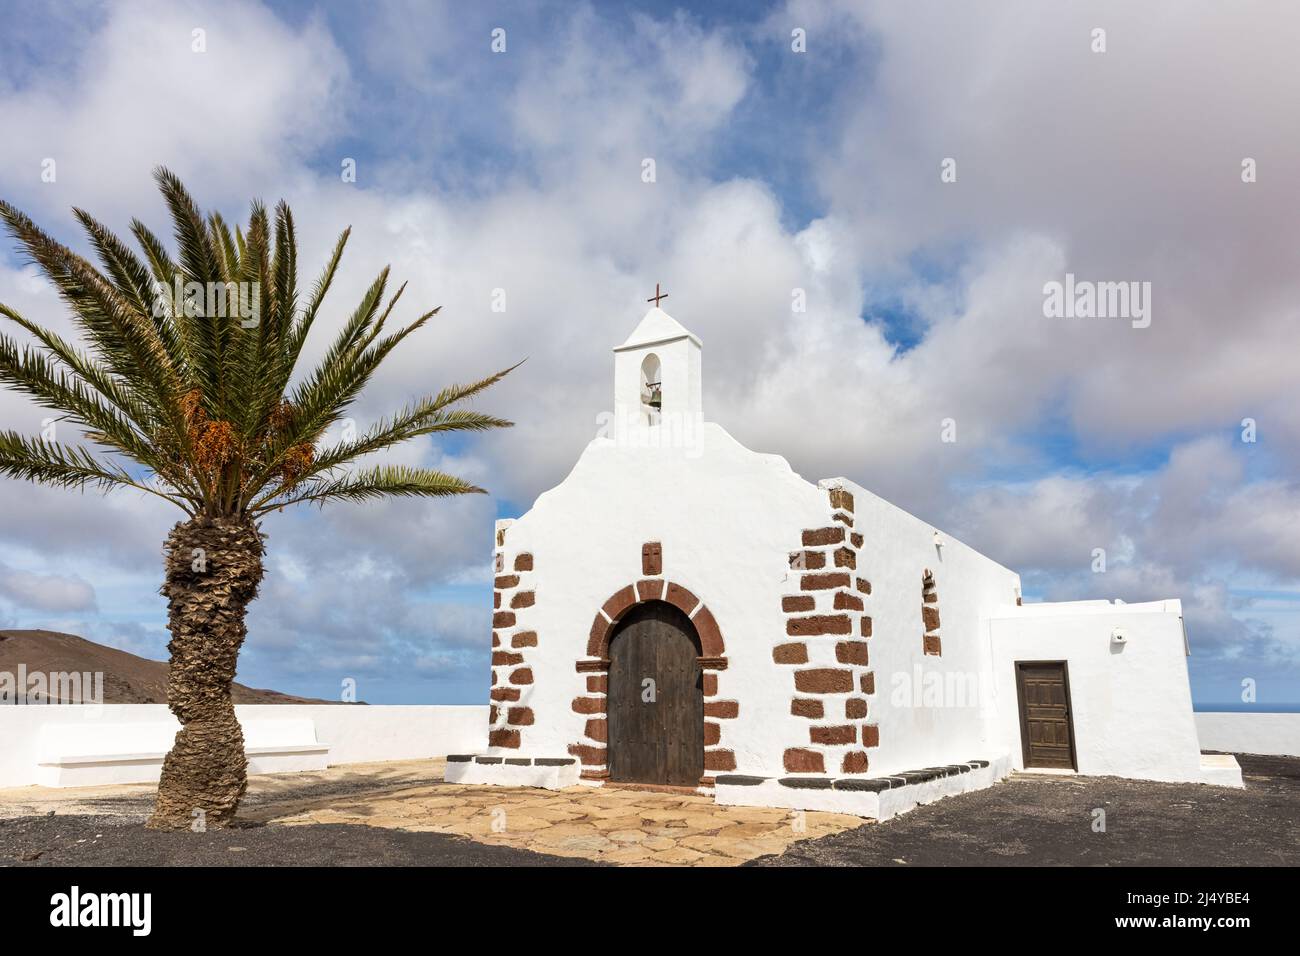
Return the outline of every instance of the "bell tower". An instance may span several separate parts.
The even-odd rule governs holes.
[[[626,341],[615,348],[615,412],[620,423],[647,425],[657,425],[663,422],[692,423],[699,421],[702,415],[701,361],[703,348],[700,340],[655,304],[645,315]]]

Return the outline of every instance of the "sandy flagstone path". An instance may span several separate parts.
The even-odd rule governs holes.
[[[455,834],[485,843],[627,865],[731,866],[762,855],[779,853],[796,841],[837,833],[864,824],[862,819],[840,814],[719,806],[706,796],[657,793],[608,786],[597,788],[578,786],[559,791],[445,784],[378,797],[327,801],[326,805],[271,819],[278,824],[348,823]]]
[[[609,785],[597,788],[577,786],[558,791],[448,784],[441,781],[444,761],[432,760],[340,766],[321,772],[253,777],[239,818],[274,825],[348,824],[460,835],[482,843],[625,865],[732,866],[763,855],[782,853],[791,843],[851,830],[870,822],[843,814],[718,806],[709,796],[645,791]],[[152,802],[153,785],[54,790],[34,787],[0,793],[0,815],[98,812],[142,817]]]

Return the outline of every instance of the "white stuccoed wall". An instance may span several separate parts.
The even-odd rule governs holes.
[[[1186,645],[1178,600],[1128,605],[1102,601],[1008,606],[991,616],[988,635],[997,705],[993,719],[998,734],[1008,742],[1015,768],[1023,767],[1014,661],[1065,660],[1067,662],[1078,769],[1080,774],[1112,775],[1167,781],[1198,781],[1203,779],[1186,665]],[[1110,640],[1115,627],[1124,628],[1129,639],[1121,647]]]
[[[971,759],[990,759],[1006,751],[1006,742],[990,739],[980,707],[979,688],[985,665],[984,619],[997,608],[1015,600],[1021,582],[1018,575],[942,532],[942,547],[935,547],[934,527],[850,481],[841,479],[836,481],[853,494],[856,509],[854,530],[864,535],[857,573],[873,584],[866,606],[873,619],[873,635],[868,642],[876,689],[868,719],[880,727],[880,746],[869,752],[871,777]],[[927,674],[957,675],[972,692],[967,700],[946,699],[940,707],[916,705],[917,666],[923,682]],[[942,655],[923,654],[922,575],[927,568],[933,572],[937,589]]]
[[[720,746],[736,753],[736,773],[782,776],[784,749],[808,746],[808,720],[790,714],[794,669],[773,663],[771,647],[790,641],[780,596],[799,592],[799,573],[788,569],[788,554],[799,549],[803,530],[831,524],[827,491],[795,474],[783,458],[748,451],[716,424],[704,423],[697,449],[660,449],[602,439],[591,442],[564,483],[544,494],[507,532],[506,553],[532,552],[535,566],[531,581],[537,600],[522,628],[538,630],[539,646],[526,652],[537,683],[524,690],[519,705],[533,708],[537,724],[523,729],[523,749],[494,748],[501,755],[565,756],[568,745],[581,740],[587,716],[572,712],[572,699],[585,695],[585,675],[575,671],[574,662],[585,657],[593,614],[619,589],[642,578],[640,544],[653,540],[663,543],[663,577],[690,589],[714,613],[726,645],[728,669],[718,672],[719,698],[740,701],[740,717],[723,721]],[[857,573],[874,585],[866,606],[874,621],[870,649],[877,682],[868,720],[880,725],[881,747],[870,751],[872,775],[989,756],[1005,742],[989,740],[979,706],[934,708],[890,705],[894,674],[912,677],[914,665],[969,674],[976,687],[985,651],[981,618],[1015,597],[1019,576],[951,538],[936,552],[933,527],[850,482],[836,480],[856,496],[856,529],[865,536]],[[922,655],[921,578],[926,567],[935,572],[941,615],[943,657]],[[834,657],[835,637],[808,638],[809,667],[840,667]]]
[[[518,703],[535,711],[536,724],[522,729],[523,747],[489,750],[504,756],[566,756],[569,745],[581,741],[587,715],[573,712],[572,700],[586,695],[585,677],[573,663],[584,658],[593,615],[609,596],[641,578],[641,543],[661,541],[665,578],[692,590],[714,613],[723,636],[729,667],[718,673],[719,698],[739,701],[740,717],[722,722],[721,746],[735,752],[737,773],[782,776],[785,748],[807,746],[809,721],[790,715],[793,668],[773,664],[771,647],[788,641],[780,595],[798,592],[798,575],[786,565],[804,530],[829,524],[826,491],[794,473],[783,458],[745,450],[717,424],[704,423],[695,449],[662,449],[599,438],[590,444],[565,482],[543,495],[507,532],[506,553],[533,553],[536,603],[519,629],[536,629],[540,643],[525,654],[536,679]],[[1178,601],[1141,605],[1079,604],[1014,606],[1020,577],[944,533],[936,549],[934,527],[847,480],[833,479],[855,497],[855,530],[864,535],[857,573],[873,583],[865,608],[874,620],[869,652],[876,683],[868,720],[880,728],[880,746],[869,751],[871,776],[966,760],[1021,756],[1014,660],[1068,660],[1080,772],[1172,780],[1203,780],[1192,714]],[[943,655],[923,655],[920,582],[927,567],[936,575]],[[923,681],[935,673],[951,687],[954,674],[969,696],[932,706]],[[810,638],[808,667],[834,666],[834,638]],[[1114,625],[1127,627],[1131,639],[1122,652],[1112,653],[1109,635]]]
[[[450,753],[481,751],[486,743],[487,707],[478,705],[414,706],[363,705],[248,705],[235,708],[242,723],[309,718],[315,722],[317,740],[329,744],[329,765],[378,761],[440,757]],[[60,705],[0,706],[0,787],[28,786],[36,782],[37,747],[42,727],[53,723],[138,724],[176,723],[164,705],[126,705],[89,706]]]
[[[574,713],[571,701],[586,694],[586,675],[575,671],[574,662],[584,658],[593,616],[612,594],[642,578],[640,547],[647,540],[662,543],[663,578],[688,588],[713,612],[725,643],[728,668],[718,672],[718,699],[739,701],[739,718],[722,720],[719,747],[733,751],[738,774],[784,775],[783,752],[809,746],[809,720],[790,714],[795,668],[773,663],[772,647],[789,642],[781,596],[800,593],[800,572],[789,570],[788,555],[801,549],[802,532],[833,525],[826,489],[795,474],[780,456],[756,453],[738,444],[720,425],[702,422],[702,369],[700,341],[659,309],[651,309],[615,354],[616,439],[599,438],[588,445],[570,475],[506,530],[506,556],[529,552],[535,557],[529,584],[537,596],[523,623],[500,634],[506,647],[510,630],[537,630],[539,644],[524,654],[536,682],[522,689],[518,705],[533,709],[536,724],[522,728],[522,749],[494,748],[499,755],[566,756],[568,745],[582,741],[587,715]],[[962,670],[975,682],[986,653],[980,619],[994,608],[1016,598],[1019,576],[952,539],[936,552],[933,527],[850,482],[835,480],[856,498],[855,529],[865,536],[857,573],[874,585],[865,610],[874,620],[869,654],[877,682],[867,721],[880,726],[880,747],[870,750],[872,774],[995,755],[979,707],[931,709],[888,705],[894,673],[912,674],[913,666]],[[683,447],[658,447],[652,443],[674,435],[668,428],[627,430],[638,414],[641,362],[652,352],[661,361],[665,420],[694,425]],[[944,656],[922,657],[921,573],[929,567],[937,576]],[[808,668],[845,666],[835,660],[835,644],[855,634],[807,638]],[[840,695],[834,696],[825,723],[834,723]]]
[[[641,579],[641,544],[661,542],[664,579],[690,589],[714,615],[724,641],[728,668],[717,672],[718,699],[739,702],[739,717],[721,720],[720,748],[733,751],[739,774],[783,777],[785,749],[809,747],[809,720],[790,714],[795,669],[835,667],[835,637],[788,637],[781,596],[800,593],[800,572],[788,569],[788,555],[801,549],[802,531],[832,526],[827,487],[840,487],[854,495],[854,530],[864,536],[855,573],[873,585],[864,607],[873,623],[869,654],[875,685],[866,722],[879,728],[879,746],[868,750],[872,776],[976,759],[1022,761],[1014,660],[1069,661],[1079,772],[1179,780],[1205,780],[1191,712],[1179,602],[1117,607],[1102,602],[1018,607],[1019,576],[945,534],[936,548],[935,528],[844,478],[812,483],[795,474],[784,459],[747,450],[717,424],[702,422],[701,343],[665,313],[652,308],[615,355],[615,432],[590,443],[567,478],[517,520],[501,523],[506,573],[513,555],[533,554],[526,587],[536,599],[513,627],[497,628],[503,649],[517,630],[537,631],[537,644],[522,655],[535,680],[521,687],[517,706],[531,709],[536,720],[520,728],[521,748],[493,748],[502,757],[562,757],[583,738],[588,715],[573,712],[573,700],[587,695],[586,676],[573,666],[585,658],[593,617],[610,596]],[[692,441],[663,447],[672,430],[628,425],[649,418],[639,400],[641,362],[653,352],[661,363],[664,423],[699,424]],[[936,579],[942,655],[923,654],[922,575],[928,568]],[[795,667],[773,663],[772,647],[797,640],[807,645],[809,662]],[[967,697],[928,699],[926,679],[931,674]],[[1115,624],[1130,628],[1130,644],[1113,653],[1108,635]],[[827,696],[826,724],[837,723],[839,694]]]
[[[1300,756],[1300,713],[1268,713],[1204,712],[1194,715],[1201,750],[1279,756]]]
[[[734,750],[739,773],[780,773],[783,749],[807,742],[807,721],[789,714],[793,685],[790,669],[773,664],[770,648],[787,640],[780,595],[798,591],[797,576],[788,570],[788,554],[799,549],[802,529],[825,526],[829,516],[826,492],[794,473],[782,457],[754,453],[740,445],[717,424],[703,423],[696,449],[646,448],[602,438],[591,441],[565,482],[540,496],[532,509],[508,527],[506,553],[532,552],[535,566],[530,580],[538,603],[528,611],[527,628],[537,630],[539,644],[525,655],[537,681],[524,691],[519,705],[533,708],[537,723],[523,729],[521,751],[498,748],[490,752],[508,756],[568,756],[567,745],[581,741],[587,716],[572,712],[573,698],[586,695],[586,675],[575,671],[575,662],[584,658],[593,617],[608,597],[642,578],[641,544],[652,540],[662,542],[663,578],[689,588],[714,614],[725,643],[729,667],[718,672],[718,698],[740,701],[740,718],[723,721],[721,747]]]

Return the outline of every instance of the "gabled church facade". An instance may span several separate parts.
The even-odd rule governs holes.
[[[550,787],[611,782],[702,789],[724,803],[835,810],[883,819],[932,799],[989,784],[1019,768],[1241,785],[1235,761],[1200,755],[1193,722],[1180,603],[1174,600],[1135,605],[1099,601],[1021,605],[1019,575],[844,478],[806,481],[777,456],[750,451],[702,414],[702,341],[656,306],[614,352],[614,414],[606,434],[590,442],[570,474],[521,517],[497,522],[489,727],[482,753],[449,757],[448,781]]]

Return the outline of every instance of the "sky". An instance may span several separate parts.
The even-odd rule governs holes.
[[[298,226],[303,280],[315,276],[340,230],[351,224],[351,242],[307,357],[315,357],[385,263],[405,282],[407,318],[441,304],[441,316],[402,346],[352,412],[360,429],[414,397],[528,360],[475,406],[517,421],[512,430],[402,446],[386,460],[439,467],[488,488],[489,496],[307,508],[267,518],[267,571],[238,670],[242,683],[335,700],[347,678],[370,703],[482,703],[488,688],[493,518],[519,515],[566,475],[612,402],[612,355],[663,282],[667,309],[705,342],[705,414],[754,450],[783,454],[806,479],[846,475],[1023,575],[1025,600],[1183,600],[1196,706],[1239,702],[1249,680],[1262,710],[1300,705],[1300,404],[1295,361],[1300,340],[1300,129],[1294,121],[1300,6],[1285,2],[1018,3],[441,3],[71,2],[52,7],[0,0],[0,193],[77,250],[87,248],[70,211],[81,206],[124,235],[132,216],[169,231],[150,170],[162,163],[180,175],[203,207],[239,221],[254,198],[290,201]],[[131,492],[77,494],[0,479],[0,626],[64,630],[156,659],[167,657],[160,546],[180,512]],[[1147,319],[1045,315],[1044,287],[1071,274],[1081,281],[1151,283]],[[55,294],[5,237],[0,242],[0,302],[67,335],[72,327]],[[2,389],[0,423],[35,435],[48,413]]]

